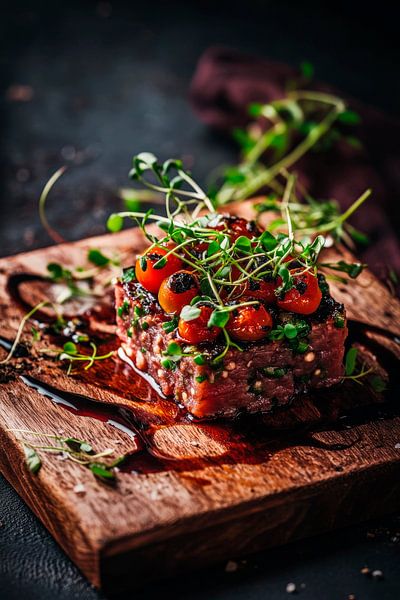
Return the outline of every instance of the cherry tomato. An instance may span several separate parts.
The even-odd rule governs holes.
[[[158,294],[158,302],[166,313],[180,313],[181,309],[191,301],[199,292],[198,281],[195,275],[189,271],[185,270],[181,270],[174,273],[162,281]]]
[[[226,327],[229,334],[234,338],[240,341],[256,341],[265,337],[272,326],[273,322],[271,316],[262,304],[258,305],[241,307],[232,313],[231,317]]]
[[[217,327],[208,328],[207,324],[211,314],[213,311],[211,307],[207,306],[200,306],[201,314],[197,318],[190,321],[179,320],[178,327],[178,331],[181,338],[185,341],[191,344],[198,344],[204,342],[210,342],[215,340],[218,336],[221,330]]]
[[[322,294],[318,284],[317,277],[309,271],[296,275],[296,271],[300,271],[300,269],[295,269],[290,272],[293,277],[294,287],[286,292],[281,300],[278,298],[277,303],[279,307],[284,310],[306,315],[314,313],[318,308],[322,298]]]
[[[172,254],[166,259],[166,263],[162,268],[158,269],[154,268],[155,263],[163,257],[170,249],[159,246],[149,252],[148,252],[137,258],[135,268],[136,277],[139,282],[145,289],[156,295],[163,280],[177,271],[182,268],[183,264],[180,258]],[[144,263],[142,267],[142,262]]]
[[[244,298],[252,298],[259,299],[263,301],[267,304],[274,304],[277,298],[275,294],[276,283],[272,282],[267,282],[263,280],[251,280],[245,284],[245,288],[243,294]]]
[[[228,216],[224,216],[215,228],[218,231],[222,231],[227,233],[230,237],[232,242],[233,242],[242,235],[251,239],[252,237],[257,236],[259,232],[254,222],[250,221],[240,217]]]

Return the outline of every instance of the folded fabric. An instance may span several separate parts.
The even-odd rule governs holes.
[[[400,192],[400,122],[339,92],[330,86],[314,81],[308,88],[336,94],[345,99],[349,106],[361,116],[361,122],[353,132],[363,145],[358,149],[340,141],[326,152],[309,154],[296,164],[295,169],[314,197],[324,199],[335,198],[344,210],[367,188],[372,188],[374,194],[352,218],[351,222],[370,237],[371,243],[358,254],[378,276],[386,280],[391,269],[400,274],[400,249],[398,236]],[[284,96],[287,82],[299,77],[298,71],[289,66],[222,48],[210,48],[200,59],[191,84],[190,97],[194,111],[204,123],[219,130],[230,131],[236,127],[245,125],[249,122],[248,105],[254,102],[266,103]]]

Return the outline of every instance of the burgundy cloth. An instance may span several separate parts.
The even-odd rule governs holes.
[[[294,168],[313,196],[323,199],[335,198],[344,210],[367,188],[372,188],[373,194],[352,218],[351,223],[369,235],[372,244],[358,254],[382,278],[386,278],[391,267],[400,274],[400,253],[398,231],[400,212],[400,122],[378,111],[342,94],[328,85],[313,82],[310,88],[337,94],[345,99],[350,107],[361,115],[361,124],[351,128],[350,133],[362,141],[363,149],[356,149],[341,141],[327,152],[309,153]],[[252,101],[266,103],[284,96],[287,82],[299,77],[299,72],[289,66],[222,48],[211,48],[204,53],[199,62],[191,84],[190,96],[193,109],[200,119],[208,125],[220,130],[231,131],[233,127],[244,126],[249,120],[247,108]]]

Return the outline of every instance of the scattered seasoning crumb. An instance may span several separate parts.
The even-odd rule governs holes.
[[[76,484],[73,489],[74,492],[79,495],[84,495],[86,492],[85,486],[81,483],[77,484]]]
[[[190,441],[190,444],[193,446],[198,447],[200,446],[199,442],[192,440],[194,441]]]
[[[230,362],[226,365],[226,369],[229,371],[231,371],[235,369],[236,367],[236,363],[232,361]]]
[[[225,567],[225,572],[230,573],[237,571],[238,567],[238,563],[234,561],[228,561]]]
[[[375,537],[376,537],[374,532],[372,532],[368,531],[366,535],[368,539],[375,539]]]
[[[395,445],[395,449],[400,449],[400,443],[396,443]]]
[[[61,453],[57,455],[57,460],[62,461],[67,460],[69,457],[68,453],[62,452]]]
[[[349,600],[356,600],[356,596],[353,594],[349,594],[348,599]]]
[[[361,573],[366,576],[369,576],[371,573],[370,569],[366,566],[361,569]]]
[[[296,592],[297,588],[296,589],[296,584],[292,582],[291,582],[286,585],[286,592],[292,594]]]
[[[229,374],[227,370],[223,370],[225,371],[222,371],[222,377],[224,378],[228,378]]]
[[[372,571],[372,577],[377,580],[382,580],[383,578],[383,572],[380,570],[376,570]]]
[[[315,353],[313,352],[309,352],[305,355],[304,360],[306,362],[312,362],[315,358]]]

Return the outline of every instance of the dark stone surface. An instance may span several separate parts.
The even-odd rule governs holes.
[[[347,93],[392,112],[398,111],[399,99],[398,79],[394,74],[399,63],[399,48],[390,47],[397,36],[395,16],[384,11],[358,12],[355,5],[334,13],[316,3],[220,2],[143,3],[71,2],[60,4],[41,1],[9,3],[2,11],[0,26],[0,82],[1,256],[46,245],[51,242],[38,221],[37,204],[40,191],[50,174],[66,162],[70,167],[49,199],[49,220],[68,240],[103,232],[106,215],[120,205],[115,192],[117,188],[128,184],[127,173],[133,153],[150,149],[164,158],[180,154],[203,185],[209,172],[220,164],[235,161],[235,149],[229,142],[208,131],[195,119],[187,102],[187,88],[198,56],[210,44],[220,43],[294,64],[308,58],[316,67],[318,76],[344,89]],[[398,564],[400,522],[394,517],[378,524],[361,526],[253,557],[237,573],[224,574],[223,566],[179,580],[155,585],[138,595],[146,597],[248,599],[288,597],[286,583],[295,582],[303,599],[347,599],[350,593],[362,599],[399,597]],[[4,480],[0,478],[0,598],[34,600],[95,600],[103,597],[91,588]],[[384,571],[385,579],[379,582],[359,574],[364,565]],[[32,96],[31,100],[15,101],[16,95]],[[378,528],[375,538],[366,533]]]

